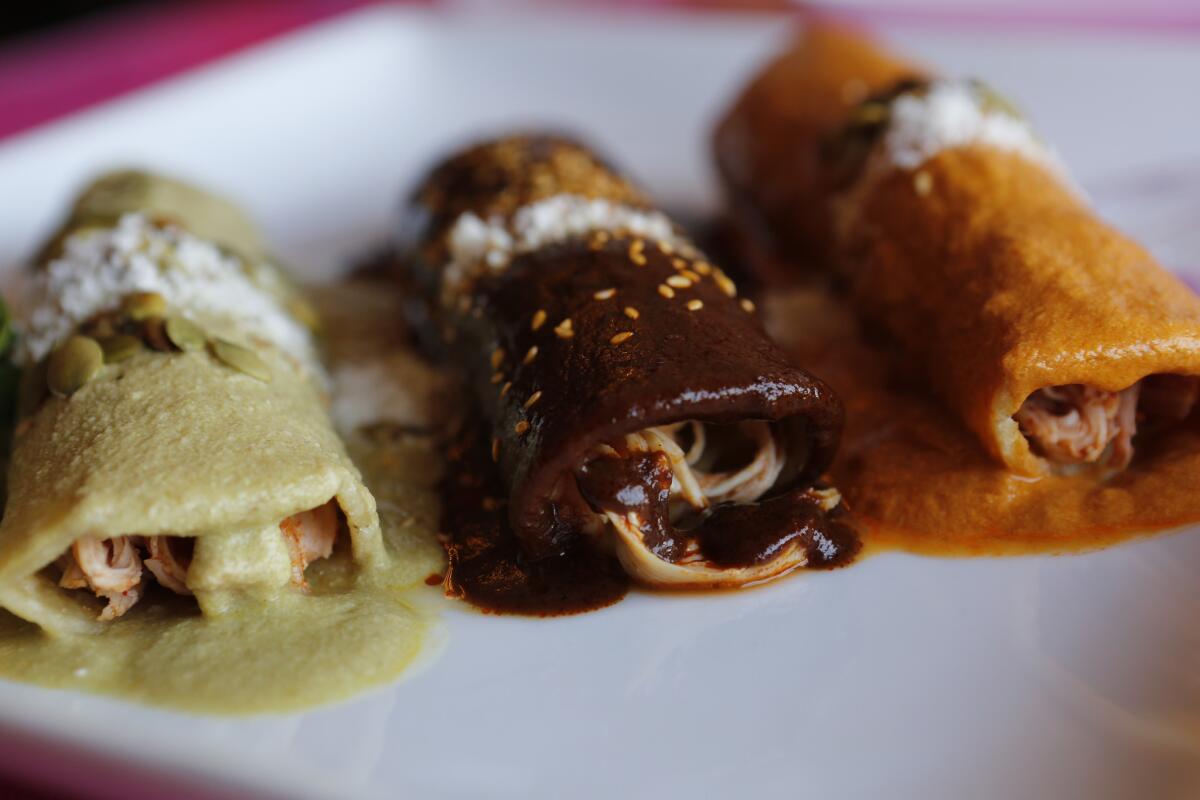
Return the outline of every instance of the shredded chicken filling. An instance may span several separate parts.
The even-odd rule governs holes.
[[[142,598],[150,577],[166,589],[181,595],[192,595],[186,581],[192,554],[192,538],[160,535],[156,536],[121,536],[104,539],[88,536],[79,538],[56,562],[61,571],[58,585],[67,589],[86,589],[107,602],[98,619],[106,621],[122,616]],[[331,500],[323,506],[288,517],[279,526],[290,556],[292,569],[291,583],[303,591],[309,590],[304,572],[309,564],[332,554],[340,526],[339,512],[335,501]]]
[[[665,426],[653,427],[624,437],[623,451],[627,453],[663,452],[669,460],[673,476],[671,488],[671,520],[675,520],[689,509],[698,511],[723,502],[747,503],[756,501],[774,485],[785,464],[786,455],[777,442],[768,424],[763,422],[742,423],[739,430],[750,439],[755,448],[754,455],[745,465],[730,471],[715,471],[705,468],[705,461],[711,462],[716,454],[710,445],[704,423],[692,421]],[[594,456],[619,456],[618,449],[610,445],[600,445]],[[685,430],[690,434],[690,443],[684,435]]]
[[[768,423],[759,421],[740,423],[736,430],[751,446],[736,468],[718,469],[724,455],[722,443],[716,442],[704,423],[690,421],[651,428],[625,436],[623,442],[598,446],[592,458],[620,456],[624,454],[662,452],[667,458],[671,467],[670,518],[672,524],[688,513],[694,513],[722,503],[749,504],[761,499],[776,483],[786,464],[787,455]],[[638,551],[639,576],[653,583],[686,582],[686,576],[658,574],[669,567],[645,545],[643,534],[649,509],[631,509],[621,513],[612,509],[598,512],[617,532],[621,541],[634,544]],[[689,540],[681,556],[673,560],[670,569],[709,569],[697,542]],[[824,510],[832,509],[841,501],[836,489],[814,490],[814,496]],[[757,579],[757,575],[729,577],[731,585]]]
[[[1131,461],[1134,453],[1133,440],[1140,425],[1182,420],[1188,416],[1195,404],[1200,380],[1189,376],[1157,375],[1145,379],[1121,391],[1111,392],[1080,384],[1065,385],[1043,388],[1031,394],[1013,417],[1035,451],[1054,464],[1066,466],[1096,464],[1114,470],[1124,469]]]

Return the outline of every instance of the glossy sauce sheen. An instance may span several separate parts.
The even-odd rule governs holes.
[[[683,554],[684,545],[675,534],[668,519],[670,492],[673,476],[668,457],[662,451],[597,458],[585,465],[578,474],[578,485],[583,496],[593,508],[622,515],[632,512],[639,514],[644,541],[654,556],[676,563]]]
[[[898,549],[938,556],[1012,555],[1088,551],[1147,533],[1200,522],[1200,425],[1195,415],[1165,436],[1137,437],[1135,459],[1128,469],[1102,482],[1087,474],[1032,479],[1014,475],[982,450],[974,436],[922,389],[904,359],[868,342],[844,307],[821,291],[795,290],[763,303],[768,327],[789,350],[829,381],[839,392],[847,406],[847,427],[831,475],[860,525],[868,549]]]
[[[858,532],[845,521],[841,507],[827,513],[813,500],[797,489],[790,493],[756,503],[719,505],[704,514],[699,525],[688,532],[698,541],[701,553],[717,565],[723,567],[738,567],[764,563],[795,542],[806,550],[806,569],[832,569],[850,564],[862,549]]]
[[[861,547],[855,531],[837,518],[841,514],[824,512],[802,489],[756,503],[722,504],[680,520],[680,527],[673,527],[668,517],[672,475],[666,455],[660,452],[596,458],[579,471],[579,486],[584,497],[594,507],[619,514],[639,512],[646,544],[656,556],[677,563],[688,551],[688,543],[695,543],[702,558],[722,568],[746,567],[767,562],[796,542],[806,550],[808,568],[834,568],[851,562]]]

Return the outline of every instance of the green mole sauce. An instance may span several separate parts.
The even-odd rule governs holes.
[[[193,598],[178,596],[153,585],[134,609],[96,634],[51,637],[32,624],[0,610],[0,678],[51,687],[86,691],[187,711],[224,714],[283,712],[333,702],[398,678],[437,637],[437,620],[425,609],[434,593],[423,585],[428,577],[444,571],[445,555],[435,536],[440,503],[434,490],[443,466],[432,436],[429,415],[437,406],[438,377],[409,354],[397,325],[400,297],[390,288],[350,282],[320,292],[329,364],[334,380],[334,408],[370,405],[370,399],[343,396],[341,370],[358,371],[359,380],[345,381],[345,392],[372,393],[386,380],[389,388],[382,394],[400,405],[400,417],[370,421],[358,413],[346,444],[377,501],[390,565],[367,576],[359,575],[342,540],[331,558],[311,564],[305,574],[313,592],[307,596],[289,589],[216,618],[202,617]]]

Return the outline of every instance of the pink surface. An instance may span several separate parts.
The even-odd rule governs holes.
[[[104,15],[0,49],[0,139],[329,16],[381,0],[189,0]],[[804,4],[809,8],[875,22],[934,27],[945,26],[1047,28],[1077,28],[1176,35],[1200,35],[1200,4],[1194,0],[1063,0],[1051,4],[1030,0],[960,3],[949,0],[881,0],[849,4],[835,1]],[[606,2],[583,0],[575,5],[611,8],[765,9],[776,10],[802,7],[786,0],[623,0]],[[528,1],[515,4],[536,7],[562,4]]]
[[[0,51],[0,138],[228,54],[252,44],[346,10],[367,4],[373,0],[290,0],[286,2],[213,0],[163,4],[150,8],[136,8],[81,21],[59,30],[20,42]]]
[[[31,734],[26,730],[0,726],[0,794],[4,800],[154,800],[231,800],[245,796],[207,777],[203,781],[183,773],[172,774],[162,770],[150,770],[112,759],[60,741]],[[272,800],[264,795],[252,800]]]

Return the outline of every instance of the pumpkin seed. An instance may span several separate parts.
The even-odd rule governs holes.
[[[139,321],[156,316],[163,316],[167,309],[166,299],[160,294],[153,292],[135,292],[125,297],[122,302],[122,311],[132,320]]]
[[[126,360],[141,350],[143,346],[142,341],[134,336],[121,334],[99,337],[98,342],[103,352],[105,363],[115,363]]]
[[[61,397],[68,397],[95,377],[102,367],[104,359],[103,352],[98,342],[90,337],[75,335],[68,339],[51,353],[47,366],[47,384],[51,392]]]
[[[238,371],[263,381],[270,381],[272,375],[267,365],[254,351],[247,348],[222,339],[214,339],[211,344],[213,354],[220,361]]]
[[[169,340],[182,351],[197,351],[203,349],[207,340],[204,330],[194,323],[183,317],[172,316],[166,319],[165,332]]]

